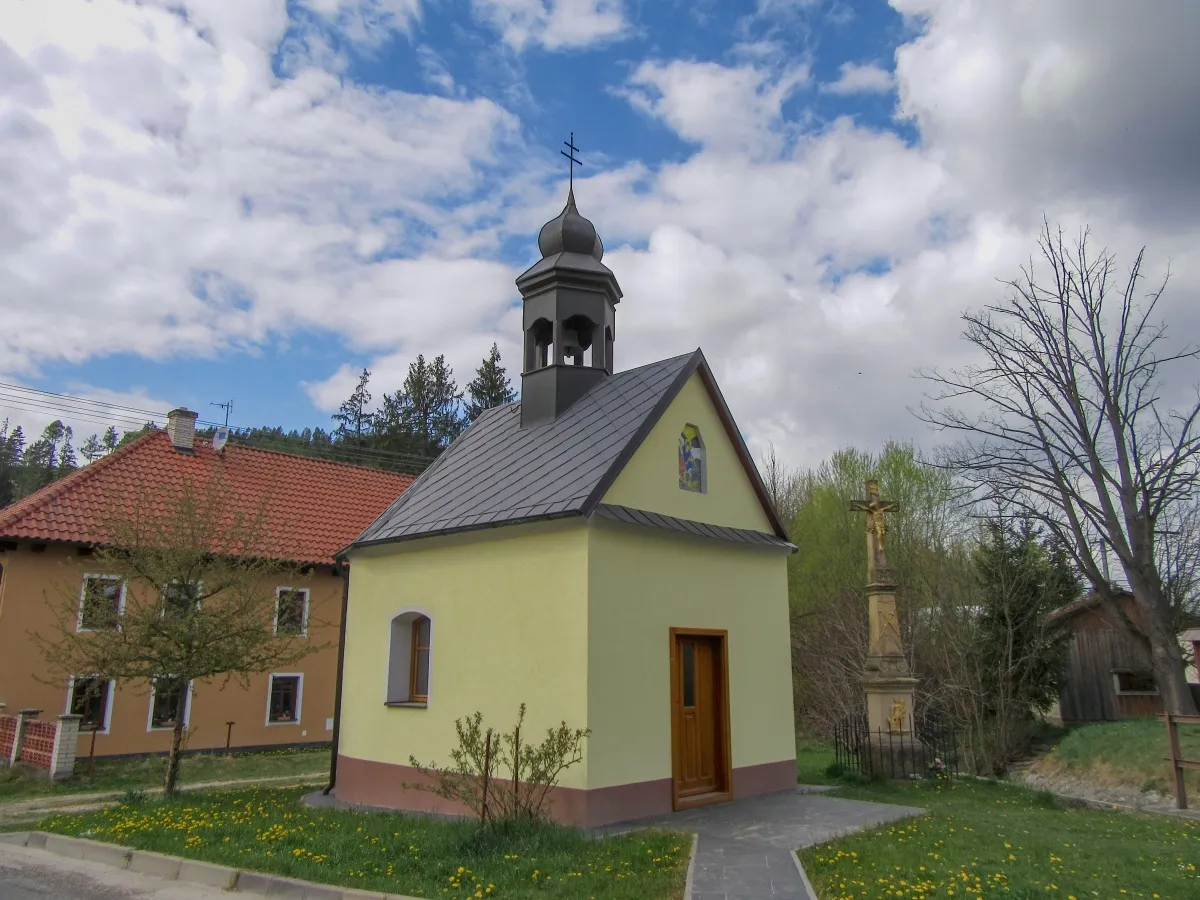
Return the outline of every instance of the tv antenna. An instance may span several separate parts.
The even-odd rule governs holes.
[[[226,402],[210,402],[211,405],[224,409],[225,413],[225,427],[228,428],[230,414],[234,404],[233,398]]]

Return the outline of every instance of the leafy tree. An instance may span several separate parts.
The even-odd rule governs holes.
[[[911,445],[889,441],[879,454],[848,448],[835,453],[819,467],[801,476],[807,487],[792,523],[791,536],[799,549],[788,560],[789,591],[793,616],[793,655],[797,717],[801,724],[826,735],[839,719],[860,712],[864,702],[858,679],[862,676],[868,642],[867,603],[864,590],[867,570],[865,523],[860,515],[847,511],[848,502],[863,496],[865,479],[878,479],[882,498],[899,502],[899,511],[888,516],[887,556],[899,583],[901,627],[912,670],[920,675],[933,628],[927,609],[960,604],[975,590],[968,557],[962,546],[966,526],[954,504],[955,486],[952,475],[924,461]],[[926,696],[937,690],[933,681],[921,685]]]
[[[368,409],[372,396],[368,388],[368,384],[371,373],[364,367],[354,390],[349,398],[343,402],[332,418],[338,425],[335,433],[337,441],[356,447],[370,446],[373,430],[374,418]]]
[[[512,387],[505,370],[502,366],[498,345],[494,343],[488,356],[484,358],[476,372],[476,376],[469,384],[467,388],[466,414],[469,421],[474,421],[484,410],[514,402],[518,394]]]
[[[961,438],[947,453],[947,460],[986,502],[1004,503],[1014,514],[1041,522],[1074,557],[1075,563],[1122,625],[1147,651],[1167,711],[1195,715],[1196,705],[1186,683],[1184,660],[1175,629],[1178,619],[1164,566],[1162,533],[1179,508],[1193,504],[1200,484],[1200,399],[1171,409],[1161,390],[1169,371],[1191,368],[1200,357],[1200,347],[1167,345],[1165,325],[1155,319],[1155,309],[1168,284],[1165,279],[1141,299],[1144,250],[1137,255],[1125,279],[1116,282],[1116,259],[1106,251],[1091,255],[1085,231],[1072,246],[1046,223],[1038,245],[1047,271],[1036,271],[1032,263],[1007,284],[1011,292],[1002,300],[965,315],[964,337],[980,354],[980,362],[958,370],[924,373],[939,393],[921,408],[924,420]],[[1108,559],[1115,559],[1133,596],[1139,617],[1126,617],[1108,573]]]
[[[125,446],[150,432],[154,430],[156,426],[151,422],[147,422],[139,429],[127,431],[120,435],[119,441],[116,442],[114,449]],[[109,440],[109,432],[106,431],[104,438],[105,442]],[[115,434],[115,428],[110,430]]]
[[[25,444],[23,432],[20,426],[11,427],[6,418],[0,426],[0,507],[10,504],[21,496],[21,467]]]
[[[402,389],[394,394],[385,394],[376,422],[377,448],[435,458],[461,433],[467,423],[461,411],[462,394],[458,391],[451,369],[445,365],[444,356],[439,355],[429,364],[421,354],[411,363]]]
[[[275,558],[277,548],[267,541],[266,499],[249,514],[235,506],[219,478],[199,486],[187,479],[175,490],[108,498],[105,541],[94,551],[99,569],[121,576],[128,585],[123,612],[112,606],[89,607],[94,629],[80,634],[77,629],[79,584],[65,584],[56,608],[57,624],[48,635],[32,635],[57,683],[79,673],[182,692],[222,679],[222,686],[232,680],[247,688],[249,675],[283,668],[326,646],[288,634],[274,635],[274,587],[292,566]],[[184,732],[183,716],[176,716],[164,784],[167,794],[175,792]]]

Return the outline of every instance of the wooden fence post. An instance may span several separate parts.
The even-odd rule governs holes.
[[[1186,787],[1184,780],[1183,769],[1179,764],[1180,752],[1177,729],[1177,725],[1172,714],[1168,712],[1164,714],[1164,719],[1167,725],[1169,754],[1168,759],[1172,773],[1177,809],[1187,809]]]

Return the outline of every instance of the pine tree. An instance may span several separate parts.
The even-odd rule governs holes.
[[[61,447],[59,451],[57,464],[54,470],[54,480],[61,478],[78,468],[78,463],[72,442],[73,434],[71,427],[65,427],[63,433],[63,438]]]
[[[497,344],[493,343],[489,354],[481,363],[473,380],[469,384],[467,389],[466,414],[469,420],[473,421],[485,410],[513,402],[517,395],[506,375],[506,371],[501,365],[501,359]]]
[[[20,470],[25,443],[23,432],[19,425],[10,430],[9,422],[6,418],[0,426],[0,507],[6,506],[20,497]]]
[[[88,463],[93,462],[103,456],[107,453],[100,436],[96,434],[91,434],[80,447],[80,453]]]
[[[110,425],[105,431],[101,438],[101,442],[104,454],[110,453],[119,446],[121,439],[119,432],[114,426]]]
[[[1046,625],[1046,616],[1055,609],[1079,598],[1082,590],[1081,581],[1063,547],[1042,540],[1037,528],[1029,521],[1017,522],[991,520],[984,524],[982,540],[973,557],[982,590],[978,652],[982,664],[983,686],[989,706],[1005,732],[1027,723],[1036,710],[1048,707],[1057,697],[1059,684],[1066,660],[1068,634]]]
[[[349,398],[340,405],[339,410],[331,418],[339,424],[334,434],[339,442],[357,447],[370,446],[373,429],[374,418],[367,408],[372,398],[368,385],[371,373],[364,367],[353,392]]]
[[[40,438],[28,446],[23,455],[20,478],[20,492],[23,497],[40,489],[75,467],[73,448],[70,453],[70,467],[64,470],[62,466],[62,453],[65,443],[69,448],[70,438],[70,431],[61,420],[55,420],[46,426]]]
[[[402,389],[393,395],[384,394],[381,409],[376,419],[377,447],[394,452],[435,457],[461,433],[467,423],[461,411],[462,395],[458,390],[451,371],[441,354],[428,364],[422,354],[411,364]]]

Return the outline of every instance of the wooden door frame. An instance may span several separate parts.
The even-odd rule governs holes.
[[[733,790],[729,690],[728,645],[728,631],[724,629],[713,629],[670,627],[669,632],[669,651],[671,712],[672,806],[674,811],[733,800]],[[676,653],[679,637],[694,637],[715,639],[718,658],[714,667],[720,682],[714,698],[714,714],[716,737],[715,755],[719,790],[710,793],[680,798],[679,793],[679,781],[682,769],[680,754],[681,746],[681,718],[682,686]]]

